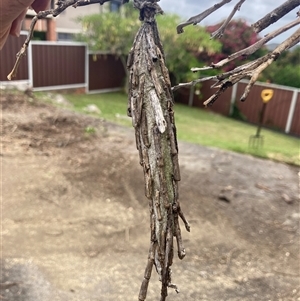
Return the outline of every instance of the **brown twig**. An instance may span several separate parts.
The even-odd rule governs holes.
[[[26,39],[21,49],[17,54],[16,57],[16,61],[12,70],[7,77],[8,80],[10,80],[15,77],[17,73],[18,67],[22,58],[26,53],[27,49],[32,37],[35,25],[39,18],[39,14],[40,14],[41,18],[47,17],[51,12],[53,10],[49,10],[41,12],[40,13],[35,16],[32,20],[28,34]]]
[[[238,58],[238,57],[251,55],[259,49],[268,42],[277,36],[297,25],[300,24],[300,17],[297,18],[297,19],[278,29],[268,34],[263,38],[254,44],[241,50],[240,50],[215,64],[211,64],[211,66],[199,68],[192,68],[192,72],[214,69],[219,69],[221,68],[231,61],[232,61]],[[291,47],[293,46],[292,44]]]
[[[259,49],[265,44],[272,39],[285,31],[299,24],[300,24],[300,17],[296,20],[271,33],[267,35],[256,43],[229,56],[225,59],[217,63],[207,67],[197,68],[190,69],[194,72],[221,68],[229,62],[241,56],[249,55],[253,53]],[[223,80],[231,75],[235,74],[239,74],[247,69],[250,70],[250,66],[253,65],[253,61],[249,63],[245,64],[234,69],[234,70],[217,75],[208,77],[206,77],[189,82],[185,83],[181,83],[173,87],[173,91],[175,91],[182,87],[192,86],[199,83],[213,79]],[[296,39],[294,42],[290,42],[290,47],[294,47],[293,46],[298,43]]]
[[[266,68],[282,54],[282,52],[288,49],[294,45],[300,42],[300,29],[298,29],[287,39],[282,43],[273,51],[264,56],[236,68],[230,71],[214,76],[207,77],[187,83],[180,84],[172,88],[176,90],[182,87],[187,86],[195,85],[197,83],[202,82],[213,79],[219,80],[212,86],[218,89],[212,96],[203,103],[205,106],[212,105],[225,90],[235,84],[241,80],[245,78],[250,78],[250,81],[246,87],[244,92],[239,101],[245,101],[250,92],[251,89],[254,84],[263,70]]]
[[[240,73],[244,71],[252,65],[256,63],[256,61],[251,61],[253,62],[249,62],[232,70],[228,72],[224,72],[224,73],[213,76],[204,77],[190,82],[185,83],[181,83],[171,88],[174,92],[180,88],[185,87],[192,86],[205,81],[217,79],[219,82],[214,85],[213,87],[214,87],[220,83],[223,80],[227,78],[231,75]],[[192,71],[206,70],[213,69],[210,67],[206,67],[202,68],[192,68]]]
[[[192,86],[198,83],[213,79],[219,80],[212,86],[218,89],[211,97],[204,102],[204,105],[212,105],[214,102],[225,90],[241,80],[245,78],[250,78],[250,82],[246,87],[244,92],[240,99],[241,101],[245,101],[252,87],[263,70],[269,66],[281,53],[299,43],[300,37],[299,29],[272,52],[251,62],[249,62],[230,71],[222,73],[218,75],[206,77],[186,83],[181,83],[173,87],[172,90],[174,91],[182,87]],[[238,58],[238,57],[251,55],[272,39],[295,26],[300,24],[300,10],[297,14],[297,19],[268,34],[253,45],[240,50],[224,59],[218,62],[202,68],[193,68],[190,70],[194,72],[215,69],[219,69],[223,67],[228,63]],[[296,1],[292,0],[289,0],[262,19],[253,25],[256,29],[259,26],[268,26],[273,23],[271,20],[267,21],[268,18],[272,19],[273,14],[279,14],[281,17],[296,6]],[[236,11],[241,6],[244,1],[240,0],[237,4],[230,15],[222,26],[215,32],[211,35],[218,37],[221,36],[229,21]],[[204,16],[206,12],[210,11],[210,9],[195,17]],[[181,25],[185,26],[190,24],[184,23],[179,25],[179,29]],[[298,5],[300,4],[300,0],[297,0]],[[220,4],[225,4],[223,0]],[[200,20],[201,18],[196,19]]]
[[[222,37],[227,26],[230,21],[234,15],[235,15],[236,11],[240,10],[240,9],[242,5],[246,0],[240,0],[235,6],[234,8],[228,17],[219,29],[212,33],[211,36],[213,38],[215,37],[220,38]]]
[[[204,105],[212,105],[214,101],[218,98],[220,94],[224,92],[226,89],[239,81],[244,78],[250,78],[250,81],[246,87],[244,92],[240,99],[241,101],[245,101],[252,87],[256,81],[261,72],[267,67],[275,60],[276,60],[281,53],[300,41],[300,28],[295,33],[278,46],[275,50],[268,54],[250,63],[246,64],[246,68],[240,72],[234,72],[229,78],[219,82],[219,86],[215,86],[220,89],[215,93],[207,100],[204,103]]]
[[[182,23],[177,26],[177,33],[179,34],[184,32],[183,28],[189,25],[195,25],[199,23],[204,19],[215,11],[217,10],[224,5],[232,1],[230,0],[222,0],[222,1],[214,5],[208,9],[201,13],[197,15],[192,17],[185,22]]]
[[[248,83],[242,96],[240,99],[241,101],[245,101],[247,97],[249,94],[251,88],[257,80],[261,72],[270,65],[273,61],[277,59],[280,54],[284,51],[290,48],[290,46],[300,42],[300,29],[297,29],[295,33],[278,46],[272,53],[270,58],[269,58],[265,61],[257,68],[253,71],[250,82]]]
[[[265,16],[261,19],[254,23],[252,26],[257,33],[261,32],[263,30],[280,19],[285,15],[295,8],[300,5],[300,0],[289,0],[284,3]]]

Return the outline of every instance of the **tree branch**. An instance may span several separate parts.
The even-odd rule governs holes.
[[[293,45],[300,42],[300,29],[297,29],[295,33],[278,46],[272,53],[271,57],[269,58],[253,71],[251,79],[246,88],[241,98],[239,99],[244,102],[249,94],[251,88],[257,80],[261,72],[267,67],[275,60],[277,59],[280,54],[284,51],[288,49]]]
[[[215,64],[210,64],[212,65],[208,67],[198,68],[192,68],[193,72],[206,70],[213,69],[219,69],[221,68],[231,61],[235,60],[236,59],[241,56],[247,56],[252,54],[262,47],[265,44],[277,36],[297,25],[300,24],[300,15],[297,19],[278,29],[268,34],[263,38],[254,44],[235,53],[230,55],[226,58]]]
[[[225,90],[245,78],[250,78],[250,81],[246,87],[244,92],[239,101],[245,101],[252,87],[257,80],[262,71],[266,68],[282,54],[282,52],[286,50],[300,42],[300,29],[297,29],[292,35],[277,47],[271,52],[266,55],[255,60],[247,63],[232,70],[215,76],[206,77],[186,83],[181,83],[173,87],[172,90],[175,91],[182,87],[191,86],[201,82],[214,79],[219,80],[212,86],[218,89],[212,96],[203,103],[205,106],[212,105]],[[214,67],[205,67],[203,68],[193,68],[194,72],[195,71],[211,69]],[[299,19],[298,22],[299,25]]]
[[[234,69],[228,72],[227,72],[213,76],[204,77],[190,82],[185,83],[181,83],[173,87],[172,88],[173,91],[175,91],[182,87],[194,86],[195,85],[198,83],[204,82],[205,81],[217,79],[219,82],[224,79],[230,77],[228,76],[232,75],[236,73],[239,73],[243,71],[251,65],[255,63],[254,62],[250,62],[250,63],[245,64]],[[193,69],[197,69],[198,70],[195,71],[199,71],[198,69],[205,70],[208,70],[212,68],[210,67],[206,67],[202,68],[192,68],[192,70],[193,72]],[[214,87],[216,85],[215,83]]]
[[[208,9],[201,13],[197,15],[192,17],[185,22],[182,23],[177,26],[177,33],[179,34],[184,32],[183,28],[187,26],[192,24],[195,25],[199,23],[204,19],[215,11],[217,10],[224,5],[232,1],[230,0],[222,0],[222,1],[214,5]]]
[[[280,19],[285,15],[295,8],[300,5],[300,0],[288,0],[280,6],[275,9],[262,18],[252,25],[252,26],[257,33],[261,32],[263,30]]]
[[[245,90],[240,100],[245,101],[253,85],[262,71],[274,61],[284,51],[299,43],[300,37],[300,30],[298,30],[282,43],[272,52],[249,63],[247,63],[232,70],[215,76],[211,76],[203,78],[186,83],[181,83],[172,88],[173,92],[182,87],[191,86],[201,82],[213,79],[219,80],[212,86],[218,89],[211,97],[204,102],[204,105],[212,105],[214,102],[225,90],[244,78],[250,78],[250,81]],[[241,56],[246,56],[251,55],[272,39],[293,27],[300,24],[300,9],[297,14],[298,18],[282,27],[268,34],[253,45],[240,50],[224,59],[218,62],[202,68],[193,68],[190,70],[194,72],[214,69],[220,69],[228,63],[236,59]],[[282,17],[300,4],[300,0],[289,0],[252,25],[255,31],[259,32]],[[217,4],[217,8],[214,6],[200,14],[189,19],[188,21],[178,25],[177,29],[178,33],[183,32],[183,27],[192,24],[196,24],[221,6],[229,2],[224,0]],[[222,26],[211,35],[214,37],[221,37],[227,25],[235,13],[241,6],[245,0],[240,0],[235,6],[233,10]]]
[[[215,86],[220,89],[215,93],[207,100],[204,103],[205,106],[214,104],[214,102],[226,89],[239,81],[244,78],[250,78],[250,81],[245,89],[245,90],[239,101],[245,101],[249,94],[250,90],[256,81],[261,72],[267,67],[275,60],[277,59],[280,54],[284,51],[288,49],[293,45],[300,42],[300,28],[295,33],[278,46],[275,50],[268,54],[260,58],[253,62],[243,65],[247,68],[242,68],[238,70],[236,68],[231,76],[227,79],[220,81],[218,86]]]
[[[220,38],[222,37],[227,26],[230,21],[234,15],[235,15],[236,11],[240,10],[240,9],[242,5],[246,0],[240,0],[235,6],[234,8],[228,17],[219,29],[212,33],[211,36],[213,38],[215,37]]]

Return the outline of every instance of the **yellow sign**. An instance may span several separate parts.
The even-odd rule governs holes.
[[[264,103],[267,103],[273,96],[274,91],[271,89],[264,89],[263,91],[262,89],[261,96],[261,97]]]

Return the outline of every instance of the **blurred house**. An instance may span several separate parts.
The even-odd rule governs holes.
[[[33,38],[34,40],[55,41],[70,41],[74,40],[74,36],[78,33],[82,31],[82,28],[80,22],[78,22],[78,18],[82,16],[91,14],[100,13],[104,13],[108,11],[119,11],[122,1],[123,0],[113,0],[108,2],[103,5],[98,4],[92,4],[75,8],[73,7],[69,7],[58,16],[54,17],[50,16],[45,19],[38,20],[35,27]],[[30,27],[32,17],[37,14],[31,9],[29,9],[26,16],[26,19],[24,20],[22,30],[28,31]],[[55,0],[51,0],[49,7],[51,9],[55,8]]]

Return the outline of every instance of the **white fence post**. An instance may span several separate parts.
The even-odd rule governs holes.
[[[85,50],[85,82],[86,86],[85,89],[85,93],[88,94],[89,92],[89,50],[88,45],[86,45]]]
[[[232,116],[234,108],[234,103],[235,105],[237,91],[238,83],[237,83],[233,85],[232,90],[230,105],[229,112],[229,116]]]
[[[29,87],[32,88],[33,88],[33,67],[32,50],[32,43],[29,43],[27,51],[28,67],[28,73]]]
[[[289,133],[290,131],[293,119],[296,106],[296,103],[298,94],[298,90],[295,89],[292,96],[289,112],[287,120],[285,129],[285,133]]]

